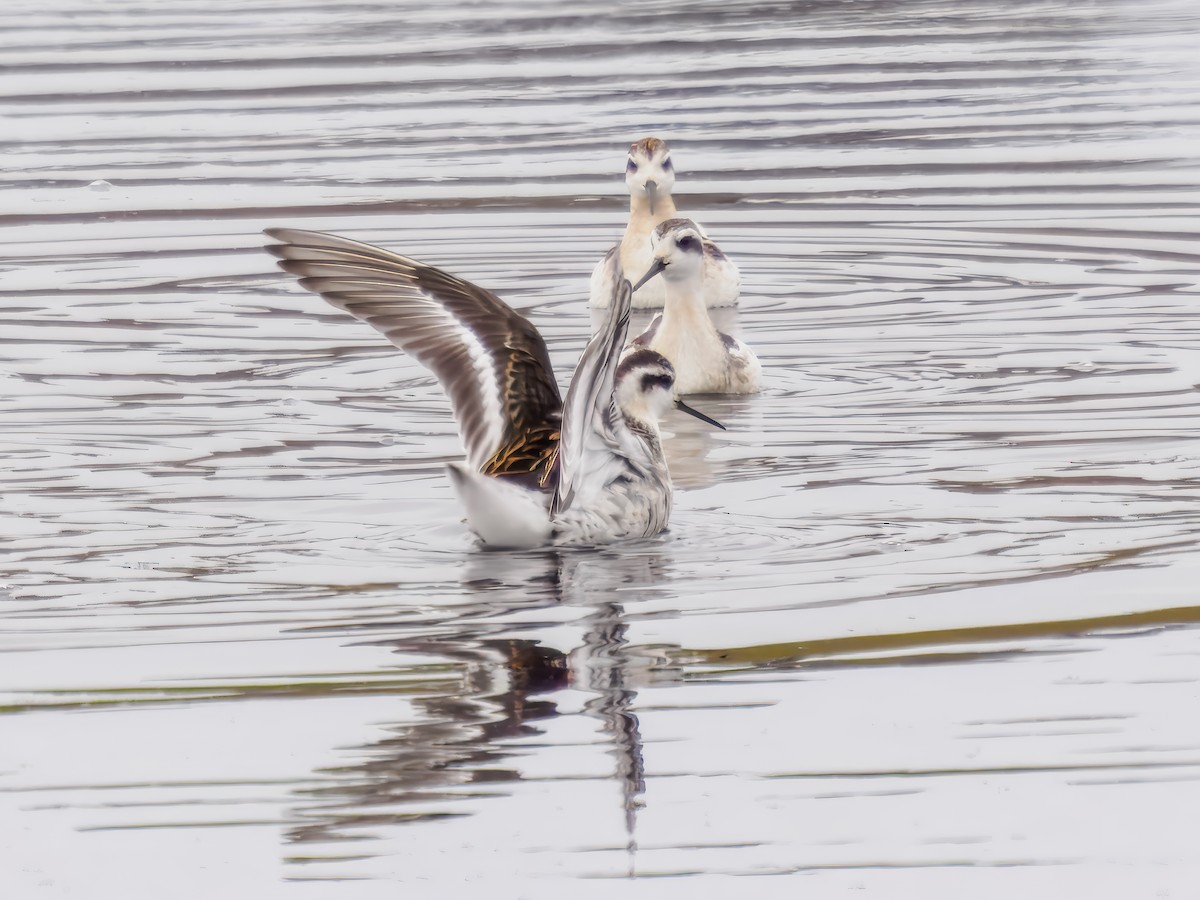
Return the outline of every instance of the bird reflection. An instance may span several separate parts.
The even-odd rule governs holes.
[[[613,742],[613,753],[617,761],[616,774],[622,789],[622,802],[630,854],[636,850],[636,814],[645,790],[644,765],[638,719],[631,709],[637,692],[628,685],[628,669],[626,630],[622,607],[614,602],[601,605],[587,620],[589,627],[584,639],[587,679],[587,688],[596,695],[585,703],[586,709],[603,723],[603,729]]]
[[[434,630],[434,636],[389,638],[380,642],[405,655],[420,654],[450,661],[462,680],[451,689],[433,690],[412,700],[420,714],[394,729],[394,736],[348,751],[355,763],[321,771],[325,784],[302,792],[289,838],[295,844],[370,838],[386,827],[464,814],[453,810],[466,799],[496,796],[496,785],[523,778],[513,759],[530,746],[512,747],[508,740],[544,733],[541,724],[560,714],[555,701],[542,696],[568,687],[592,693],[583,709],[598,720],[614,755],[631,870],[636,848],[636,816],[645,792],[642,740],[633,707],[637,684],[670,676],[664,657],[629,645],[622,595],[643,599],[665,578],[660,542],[649,542],[599,551],[553,551],[534,554],[477,554],[466,565],[461,584],[488,613],[453,617]],[[592,609],[578,624],[583,634],[577,646],[563,651],[526,636],[498,636],[497,620],[518,610],[524,613],[561,604]],[[522,626],[523,632],[559,622]]]

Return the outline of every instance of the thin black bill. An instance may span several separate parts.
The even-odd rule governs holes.
[[[725,426],[716,420],[689,406],[677,399],[675,405],[677,409],[718,428],[722,430],[727,430]]]
[[[635,292],[643,285],[656,275],[665,269],[667,264],[660,259],[655,259],[650,268],[643,276],[632,288]]]

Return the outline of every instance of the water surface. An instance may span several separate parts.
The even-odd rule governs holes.
[[[5,168],[0,176],[0,692],[0,883],[11,897],[387,897],[487,890],[498,896],[694,897],[728,893],[962,897],[1187,897],[1200,876],[1189,812],[1200,800],[1197,561],[1200,208],[1200,17],[1189,2],[908,2],[525,4],[67,2],[15,4],[0,35]],[[671,419],[670,464],[679,489],[669,534],[599,551],[479,553],[465,530],[442,466],[462,453],[444,395],[417,364],[273,271],[259,229],[280,224],[326,230],[392,247],[495,289],[536,322],[564,379],[587,338],[586,275],[622,228],[624,148],[647,133],[668,139],[679,174],[678,199],[742,266],[745,293],[735,326],[765,361],[767,390],[751,398],[696,398],[728,431]]]

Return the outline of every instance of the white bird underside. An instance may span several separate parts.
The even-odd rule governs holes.
[[[484,475],[462,463],[451,463],[446,467],[455,492],[466,511],[469,526],[482,542],[497,549],[517,549],[538,547],[553,543],[555,529],[551,522],[548,510],[549,496],[522,488],[492,476]]]
[[[567,546],[589,546],[656,535],[667,527],[672,506],[672,490],[669,477],[625,479],[619,469],[593,473],[614,477],[603,488],[589,490],[570,507],[551,514],[547,504],[547,497],[472,470],[463,463],[452,463],[447,466],[456,494],[465,508],[469,526],[484,544],[494,549],[531,549],[548,545]]]
[[[536,329],[495,295],[437,269],[379,248],[331,235],[292,229],[270,229],[266,233],[280,243],[267,247],[285,270],[300,277],[300,284],[380,331],[388,340],[426,365],[448,393],[469,459],[449,466],[450,479],[466,510],[469,525],[486,545],[498,548],[529,548],[551,544],[594,544],[654,535],[666,527],[671,507],[671,486],[654,421],[642,421],[619,407],[614,394],[615,376],[628,328],[632,289],[624,278],[614,279],[608,317],[582,353],[564,403],[560,399],[545,345]]]
[[[645,331],[630,342],[627,352],[643,347],[651,349],[671,360],[676,370],[676,389],[680,395],[720,393],[732,394],[753,393],[761,389],[761,363],[753,351],[739,340],[717,330],[710,319],[694,325],[673,323],[667,329],[662,328],[663,317],[662,313],[653,319]]]

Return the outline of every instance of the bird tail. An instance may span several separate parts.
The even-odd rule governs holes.
[[[553,530],[545,504],[537,493],[507,483],[497,478],[480,474],[463,463],[452,463],[447,466],[451,482],[466,510],[469,525],[486,545],[499,549],[522,549],[544,546],[550,542]]]

